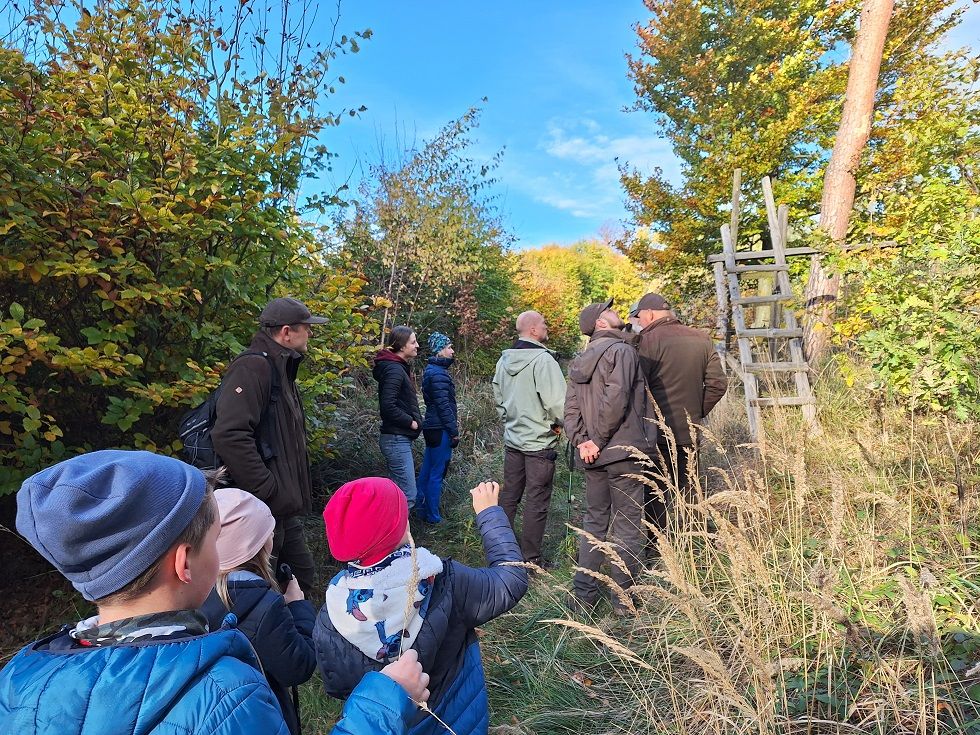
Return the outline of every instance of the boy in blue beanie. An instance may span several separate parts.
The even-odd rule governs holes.
[[[0,673],[0,733],[117,734],[211,733],[229,735],[247,732],[287,735],[287,727],[246,637],[231,628],[233,616],[216,633],[209,633],[205,617],[197,610],[212,589],[218,572],[217,537],[219,526],[213,490],[217,474],[210,476],[175,459],[144,452],[106,450],[66,460],[25,480],[18,494],[17,530],[87,598],[98,606],[98,614],[23,648]],[[403,733],[417,702],[427,699],[427,678],[416,661],[410,660],[399,668],[363,679],[334,733],[365,731]]]

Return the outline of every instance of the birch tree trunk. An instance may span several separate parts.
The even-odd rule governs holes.
[[[842,244],[846,236],[856,191],[855,174],[870,133],[874,103],[884,46],[895,0],[864,0],[858,28],[853,46],[842,117],[832,153],[825,173],[819,227],[837,244]],[[815,364],[827,355],[833,318],[833,308],[838,297],[840,285],[839,276],[826,274],[819,256],[813,256],[810,272],[805,291],[804,346],[808,360]]]

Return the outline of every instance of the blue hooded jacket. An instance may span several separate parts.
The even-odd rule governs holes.
[[[451,559],[443,560],[443,571],[436,576],[424,620],[412,647],[417,651],[424,670],[430,677],[430,708],[459,735],[487,735],[489,719],[487,693],[478,640],[474,629],[514,607],[528,590],[527,569],[504,563],[524,561],[521,551],[503,509],[495,505],[481,512],[477,518],[489,568],[471,568]],[[327,694],[337,698],[347,697],[365,671],[377,671],[384,663],[369,658],[340,634],[334,626],[324,605],[318,614],[314,635],[317,659]],[[420,712],[411,731],[411,735],[444,735],[445,729],[433,718]]]
[[[448,432],[451,438],[458,436],[457,406],[455,384],[447,369],[454,362],[453,358],[430,357],[422,377],[422,389],[426,412],[422,427],[427,430],[442,429]]]
[[[92,648],[73,647],[66,630],[23,648],[0,672],[0,732],[21,735],[170,735],[181,733],[200,735],[238,735],[245,733],[288,735],[287,726],[246,637],[235,629],[173,640],[135,642]],[[361,733],[389,733],[401,735],[416,708],[402,688],[385,675],[371,673],[345,705],[343,716],[333,731],[334,735]]]

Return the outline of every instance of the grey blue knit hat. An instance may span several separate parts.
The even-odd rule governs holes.
[[[178,460],[144,451],[104,450],[78,456],[50,467],[26,479],[17,495],[16,530],[90,601],[99,600],[122,589],[145,571],[170,548],[198,512],[206,491],[205,477],[200,470]]]
[[[433,332],[428,339],[428,344],[429,350],[432,354],[436,354],[452,343],[452,340],[445,334],[438,332]]]

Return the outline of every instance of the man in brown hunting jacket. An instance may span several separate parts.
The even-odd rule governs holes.
[[[290,298],[276,298],[268,304],[259,317],[260,329],[253,337],[248,351],[234,360],[224,374],[212,436],[215,450],[228,470],[234,485],[253,494],[268,505],[275,519],[273,555],[274,570],[282,563],[288,564],[305,594],[309,597],[314,585],[314,561],[304,538],[301,516],[310,513],[312,485],[308,458],[305,416],[300,395],[295,382],[299,366],[307,351],[314,324],[326,323],[326,318],[313,316],[303,302]],[[277,371],[275,383],[280,389],[274,392],[272,370]]]
[[[641,328],[638,347],[642,368],[651,393],[674,437],[676,452],[672,453],[666,435],[661,435],[658,447],[659,458],[665,476],[669,473],[673,482],[657,480],[664,498],[670,500],[672,487],[684,492],[688,484],[689,471],[697,472],[697,436],[691,432],[691,425],[699,426],[727,391],[727,380],[718,355],[708,335],[701,331],[684,325],[675,317],[668,302],[660,294],[648,293],[641,298],[631,313],[637,320]],[[648,500],[648,521],[662,528],[666,521],[666,506],[650,492]]]

